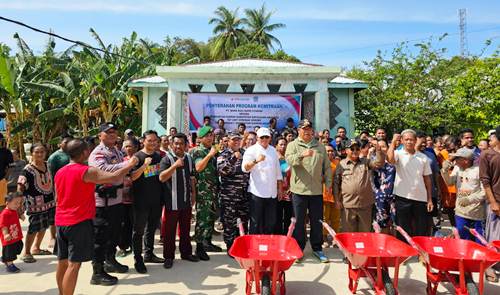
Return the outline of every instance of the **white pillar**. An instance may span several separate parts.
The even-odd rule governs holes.
[[[328,92],[327,81],[322,81],[315,94],[315,118],[314,122],[315,126],[314,125],[315,130],[320,131],[324,129],[330,129],[329,122],[329,113]]]
[[[168,91],[167,106],[167,128],[166,132],[168,132],[171,127],[176,127],[180,131],[182,126],[181,125],[182,112],[181,101],[181,93],[169,87]]]
[[[143,87],[142,100],[142,122],[141,126],[142,130],[141,134],[148,130],[148,120],[149,96],[149,88],[147,87]]]

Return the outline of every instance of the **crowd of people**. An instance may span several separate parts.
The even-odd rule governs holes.
[[[303,251],[308,240],[314,256],[322,263],[330,262],[322,249],[333,246],[318,220],[324,220],[338,232],[366,232],[375,229],[394,235],[393,227],[397,224],[411,235],[441,235],[440,227],[445,217],[458,229],[461,238],[473,240],[466,227],[474,228],[490,240],[500,239],[500,126],[490,131],[489,138],[480,140],[476,147],[473,129],[463,129],[457,136],[449,135],[432,136],[409,128],[393,135],[390,141],[384,128],[361,132],[354,138],[348,138],[346,128],[338,127],[333,138],[328,129],[316,132],[310,120],[305,119],[296,124],[290,117],[285,128],[278,131],[276,118],[272,118],[267,127],[256,127],[249,131],[242,122],[234,132],[226,130],[224,120],[220,118],[213,129],[210,117],[205,117],[203,126],[189,137],[172,127],[165,136],[149,129],[139,138],[128,128],[120,138],[117,126],[111,122],[101,124],[97,138],[74,138],[68,135],[63,136],[58,149],[47,158],[49,151],[45,145],[36,143],[31,146],[28,163],[6,148],[4,138],[0,136],[0,206],[5,202],[5,208],[0,215],[2,258],[8,272],[20,272],[14,263],[19,253],[24,263],[35,263],[37,255],[58,255],[56,279],[61,294],[73,294],[81,262],[92,261],[93,273],[90,284],[114,286],[119,280],[109,273],[128,273],[129,267],[118,262],[116,258],[132,254],[134,258],[134,268],[139,273],[147,273],[146,263],[161,263],[167,270],[173,267],[176,247],[175,240],[179,237],[180,258],[194,263],[211,259],[208,253],[225,251],[212,242],[217,219],[221,221],[226,254],[239,234],[237,220],[241,218],[246,232],[252,234],[286,234],[292,216],[297,219],[293,236]],[[164,258],[154,255],[155,233],[159,228]],[[40,247],[47,229],[50,235],[50,250]],[[24,238],[19,219],[23,219],[28,215],[28,229]],[[496,272],[490,268],[487,279],[496,280]],[[194,237],[189,236],[192,222],[194,226]],[[195,241],[194,252],[190,239]]]

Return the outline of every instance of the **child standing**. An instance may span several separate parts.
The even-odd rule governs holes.
[[[0,227],[1,231],[0,236],[2,244],[2,261],[6,266],[7,273],[16,273],[21,270],[15,266],[13,262],[21,252],[23,247],[23,241],[22,243],[23,236],[21,226],[19,220],[18,210],[20,209],[23,201],[23,197],[21,193],[15,192],[9,194],[6,198],[6,208],[0,214]],[[24,219],[24,216],[20,217]]]

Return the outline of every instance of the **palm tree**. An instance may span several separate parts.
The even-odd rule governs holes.
[[[214,41],[214,46],[212,50],[212,57],[215,58],[222,57],[223,59],[227,59],[235,48],[248,40],[246,34],[242,26],[245,20],[238,17],[238,9],[231,11],[223,6],[219,6],[213,13],[217,16],[209,20],[209,24],[214,24],[215,26],[212,32],[216,35]]]
[[[282,23],[277,23],[271,24],[270,19],[274,12],[267,12],[264,3],[260,9],[245,9],[245,13],[246,17],[243,22],[247,27],[248,32],[247,33],[251,42],[255,42],[259,44],[263,45],[268,49],[274,49],[273,43],[276,43],[281,49],[281,44],[279,40],[274,36],[270,33],[277,29],[286,27],[286,25]]]

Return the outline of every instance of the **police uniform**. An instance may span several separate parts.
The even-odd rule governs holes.
[[[249,174],[242,171],[242,162],[244,151],[243,149],[238,149],[241,155],[238,159],[234,154],[236,152],[228,148],[221,153],[217,159],[217,167],[221,182],[220,193],[221,208],[223,216],[223,224],[224,230],[223,237],[228,250],[232,245],[234,240],[238,235],[237,218],[241,219],[244,225],[248,224],[249,202],[247,191],[248,188]]]
[[[92,284],[105,284],[109,281],[116,281],[116,278],[108,275],[107,272],[116,272],[123,273],[128,271],[128,267],[117,262],[115,258],[116,249],[120,236],[120,229],[124,216],[122,200],[123,186],[123,179],[115,183],[96,186],[96,191],[95,195],[96,203],[96,215],[93,223],[95,240],[94,245],[94,256],[92,261],[93,269]],[[122,154],[115,146],[108,147],[101,143],[90,153],[88,164],[101,170],[108,172],[114,172],[126,166],[128,162],[124,162]],[[100,132],[104,132],[118,128],[112,123],[105,123],[100,126]]]

